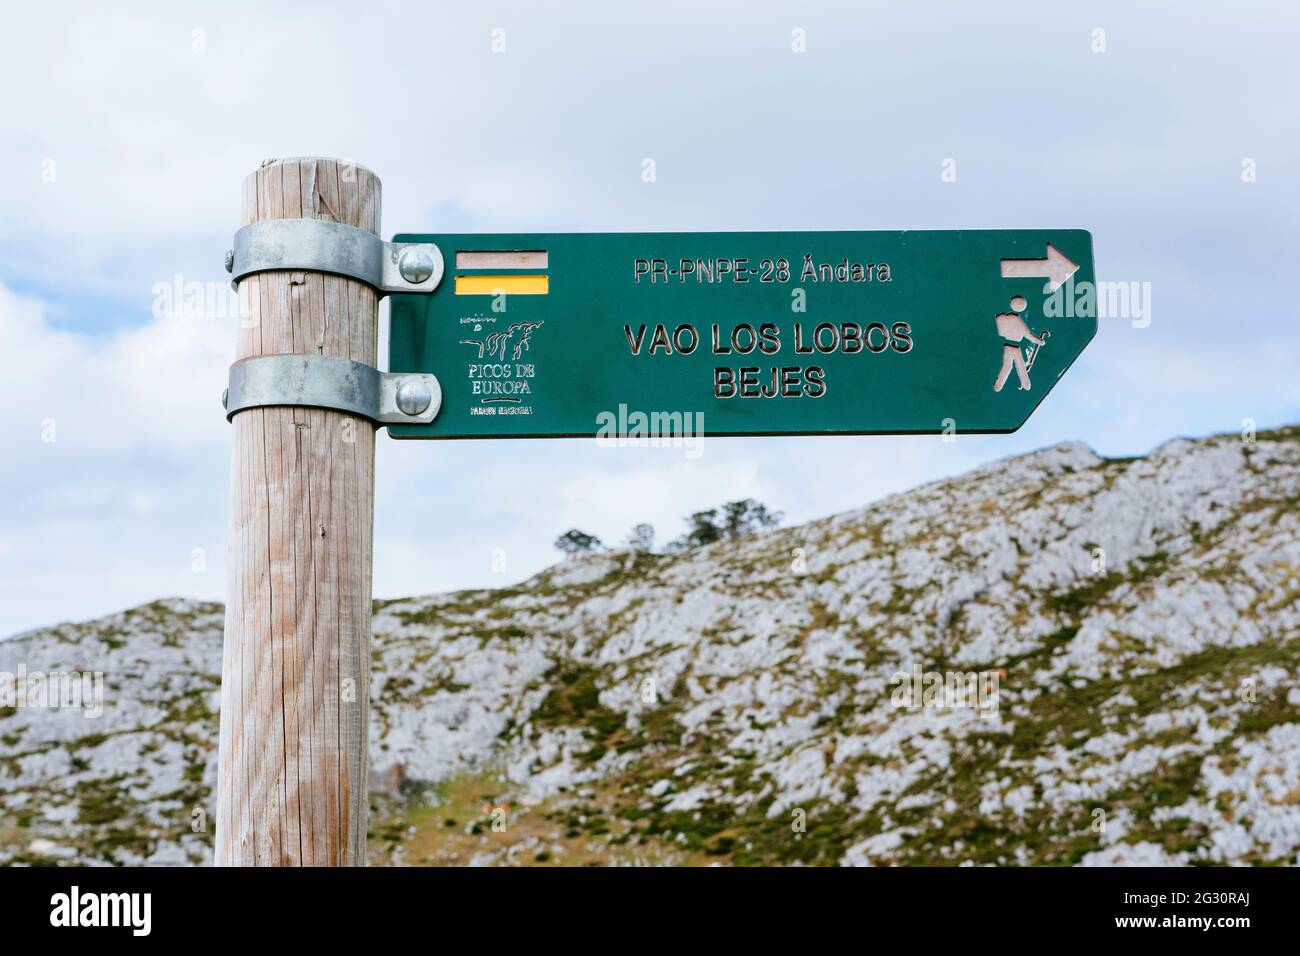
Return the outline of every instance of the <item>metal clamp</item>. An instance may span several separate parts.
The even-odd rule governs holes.
[[[236,289],[243,277],[263,271],[298,270],[330,273],[357,279],[373,287],[380,294],[433,292],[444,275],[444,259],[438,247],[431,243],[388,243],[366,230],[333,221],[304,219],[273,219],[244,226],[235,233],[233,249],[226,255],[226,270],[232,274],[232,287]]]
[[[248,408],[271,406],[307,406],[351,413],[381,424],[426,424],[432,422],[440,410],[443,393],[434,375],[419,373],[385,373],[362,363],[339,357],[312,355],[272,355],[241,360],[231,365],[228,386],[223,398],[228,420]]]

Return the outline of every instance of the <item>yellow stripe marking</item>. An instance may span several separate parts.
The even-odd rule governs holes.
[[[455,280],[455,295],[494,295],[501,294],[544,295],[548,293],[548,275],[456,275]]]

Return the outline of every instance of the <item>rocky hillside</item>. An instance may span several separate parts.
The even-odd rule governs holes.
[[[615,552],[565,562],[514,588],[386,602],[377,607],[374,643],[372,861],[400,863],[1069,864],[1297,863],[1300,827],[1300,429],[1284,428],[1245,444],[1238,436],[1171,441],[1142,459],[1102,459],[1080,444],[1061,445],[884,500],[859,512],[675,555]],[[0,672],[104,671],[107,703],[97,720],[77,710],[0,707],[0,861],[201,863],[210,859],[222,608],[170,599],[85,624],[68,624],[0,641]],[[932,692],[900,697],[899,671],[979,690],[978,700]]]

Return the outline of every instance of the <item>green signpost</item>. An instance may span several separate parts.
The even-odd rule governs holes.
[[[376,428],[401,438],[590,437],[635,445],[680,442],[691,458],[700,436],[1008,432],[1021,425],[1097,332],[1092,236],[1080,230],[424,235],[379,239],[379,178],[365,168],[320,157],[263,162],[243,183],[243,218],[225,264],[253,318],[242,327],[222,403],[233,430],[229,529],[230,582],[223,669],[216,845],[218,865],[338,865],[364,862],[367,827],[367,706]],[[391,295],[389,372],[377,369],[378,299]]]
[[[1096,333],[1095,310],[1061,302],[1095,283],[1091,235],[1081,230],[397,235],[395,242],[435,243],[446,261],[446,277],[433,292],[392,296],[389,371],[432,373],[442,386],[442,408],[429,424],[390,424],[390,434],[400,438],[459,438],[621,436],[695,429],[709,435],[750,435],[1011,432],[1022,424]]]

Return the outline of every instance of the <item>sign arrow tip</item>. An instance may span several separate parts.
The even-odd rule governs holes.
[[[1049,243],[1047,247],[1047,267],[1048,291],[1053,292],[1078,271],[1079,265],[1075,263]]]

